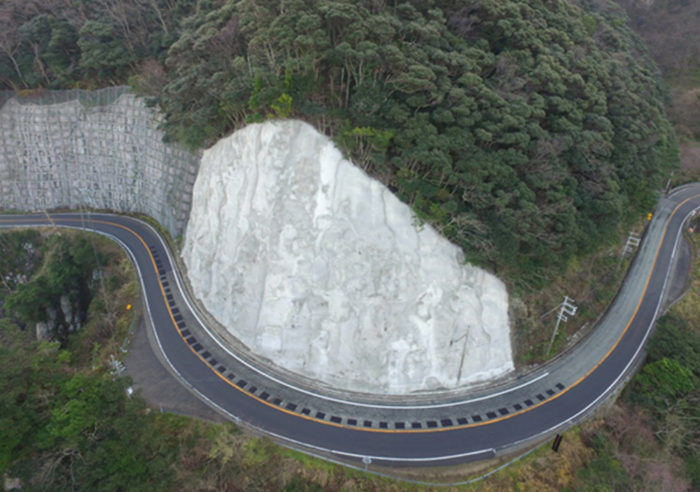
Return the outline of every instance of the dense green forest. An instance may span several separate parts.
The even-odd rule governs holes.
[[[93,87],[127,81],[164,111],[166,137],[192,147],[203,147],[248,122],[291,117],[305,119],[332,137],[361,166],[392,188],[415,212],[464,249],[468,259],[534,286],[541,282],[549,267],[590,251],[636,214],[653,206],[654,196],[678,161],[676,140],[666,117],[654,66],[636,37],[626,28],[624,13],[608,1],[438,0],[228,0],[132,0],[83,2],[77,0],[7,1],[0,16],[0,77],[9,88]]]
[[[112,362],[115,354],[120,354],[134,317],[124,306],[137,298],[136,276],[129,261],[116,244],[101,237],[64,231],[50,235],[31,230],[0,233],[0,267],[3,283],[0,287],[0,475],[19,481],[23,490],[145,490],[175,490],[179,463],[203,439],[213,439],[215,430],[182,417],[150,411],[141,397],[126,395],[130,380],[115,373]],[[37,322],[46,321],[48,311],[61,313],[60,298],[67,295],[86,308],[81,330],[70,332],[59,330],[49,334],[50,339],[37,341],[33,329]],[[226,436],[233,427],[225,424],[215,431]],[[71,294],[82,290],[78,299]]]
[[[165,490],[172,482],[171,462],[176,456],[179,443],[163,434],[174,417],[146,414],[143,400],[127,398],[125,390],[129,380],[113,378],[105,365],[93,359],[94,369],[75,364],[73,351],[61,349],[58,343],[37,342],[4,319],[0,319],[0,453],[0,471],[21,479],[25,490]]]

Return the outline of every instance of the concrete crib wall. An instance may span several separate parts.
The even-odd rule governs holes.
[[[6,92],[0,96],[0,210],[35,211],[63,207],[75,209],[83,207],[147,214],[157,220],[175,237],[183,234],[189,215],[193,185],[198,171],[200,155],[163,143],[162,134],[158,129],[159,116],[147,107],[144,100],[129,93],[128,88],[118,87],[91,92],[83,91],[52,91],[25,97]]]

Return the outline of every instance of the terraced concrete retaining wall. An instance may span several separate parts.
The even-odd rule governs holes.
[[[0,95],[0,207],[6,210],[33,211],[65,207],[74,209],[84,207],[146,214],[156,219],[175,237],[183,234],[189,215],[193,188],[201,156],[162,142],[162,133],[158,130],[159,116],[145,105],[144,100],[133,95],[124,86],[96,91],[53,91],[23,97],[6,91]]]

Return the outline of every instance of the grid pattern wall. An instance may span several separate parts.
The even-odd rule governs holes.
[[[162,133],[157,129],[161,117],[146,106],[144,100],[129,93],[127,88],[120,87],[91,92],[85,91],[50,91],[28,96],[2,94],[0,113],[0,208],[24,211],[61,208],[89,208],[144,213],[159,221],[175,237],[182,235],[189,216],[192,190],[201,156],[162,142]]]

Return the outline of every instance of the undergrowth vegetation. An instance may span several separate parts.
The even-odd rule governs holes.
[[[358,484],[368,484],[370,490],[399,490],[401,485],[391,481],[373,480],[328,463],[277,446],[266,439],[247,436],[230,423],[215,424],[151,410],[137,392],[129,396],[130,379],[115,371],[131,336],[131,330],[139,315],[138,306],[138,285],[133,268],[125,254],[115,244],[98,236],[63,231],[52,234],[46,231],[27,230],[0,233],[0,272],[4,283],[0,295],[0,475],[27,490],[130,490],[277,490],[302,491],[352,489]],[[29,297],[21,295],[8,305],[5,301],[35,283],[51,285],[64,281],[69,285],[86,281],[86,317],[77,331],[51,333],[51,340],[37,340],[34,327],[48,306],[57,306],[65,291],[42,291],[41,302],[32,313]]]

